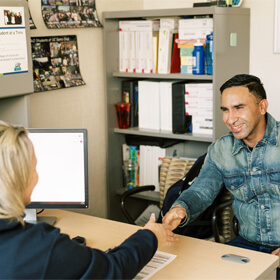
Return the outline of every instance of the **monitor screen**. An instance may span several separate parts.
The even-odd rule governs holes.
[[[37,159],[37,170],[39,178],[38,182],[31,196],[31,203],[25,207],[28,209],[61,208],[88,208],[88,176],[87,153],[87,129],[28,129],[29,133],[29,137],[32,141]]]

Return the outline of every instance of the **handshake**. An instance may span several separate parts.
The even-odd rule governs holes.
[[[154,214],[151,215],[150,219],[146,225],[145,224],[144,229],[147,229],[151,231],[156,235],[158,242],[158,246],[169,246],[171,245],[179,240],[172,231],[181,223],[182,219],[186,218],[186,210],[180,206],[175,206],[163,217],[162,224],[156,223]]]

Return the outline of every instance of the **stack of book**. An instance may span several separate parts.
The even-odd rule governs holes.
[[[176,80],[168,81],[133,80],[126,80],[122,82],[122,93],[129,93],[129,102],[131,103],[130,122],[130,127],[139,127],[139,129],[149,129],[177,133],[184,133],[189,132],[205,134],[213,134],[213,83],[190,83],[180,82]]]
[[[192,132],[195,133],[209,134],[213,134],[213,83],[186,83],[185,86],[185,112],[187,116],[192,116]]]
[[[180,19],[176,18],[163,18],[155,20],[131,20],[119,21],[119,72],[125,72],[148,73],[157,73],[164,74],[173,73],[192,74],[192,52],[194,48],[193,44],[199,40],[204,43],[207,35],[213,31],[213,18],[198,18]]]
[[[133,20],[129,21],[119,21],[119,69],[121,72],[154,73],[154,58],[153,49],[158,47],[157,46],[152,44],[157,44],[157,40],[152,39],[158,36],[159,28],[159,21],[157,20],[154,21],[150,20]]]
[[[182,43],[197,42],[197,40],[201,40],[199,41],[204,42],[206,41],[206,36],[212,32],[213,32],[213,18],[194,18],[192,19],[180,19],[179,22],[179,30],[178,28],[179,39]]]
[[[139,81],[138,84],[139,93],[138,91],[139,99],[139,128],[149,129],[160,130],[171,132],[172,130],[172,85],[177,81],[162,81],[158,82],[154,81]]]
[[[192,54],[194,49],[194,45],[191,43],[184,43],[182,44],[178,44],[178,47],[180,51],[180,70],[181,74],[192,74],[193,60],[193,56]]]
[[[155,186],[155,190],[159,192],[159,170],[163,160],[166,154],[166,149],[156,146],[144,145],[134,146],[130,146],[126,144],[122,144],[123,156],[123,163],[124,163],[131,159],[137,162],[137,166],[136,183],[135,181],[136,186],[153,185]]]
[[[167,19],[153,20],[141,20],[119,21],[119,72],[158,73],[164,74],[171,73],[180,73],[180,57],[179,50],[175,41],[178,37],[178,18],[165,18]]]

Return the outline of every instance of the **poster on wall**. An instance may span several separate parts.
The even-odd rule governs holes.
[[[70,36],[40,37],[32,37],[31,40],[32,51],[33,69],[33,75],[34,91],[37,92],[71,87],[80,86],[85,84],[80,73],[79,64],[77,38],[74,34]]]
[[[97,15],[95,4],[95,0],[62,0],[58,1],[54,0],[41,0],[42,8],[42,13],[43,19],[47,27],[51,29],[54,28],[69,28],[92,27],[102,27]]]
[[[27,50],[26,33],[24,15],[24,7],[0,7],[0,67],[0,75],[8,75],[28,72],[28,57]]]

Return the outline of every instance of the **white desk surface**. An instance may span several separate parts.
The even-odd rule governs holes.
[[[196,280],[211,279],[220,280],[232,279],[236,280],[251,279],[275,279],[276,269],[279,264],[279,257],[272,255],[248,250],[226,245],[204,240],[196,239],[179,235],[179,241],[170,247],[163,247],[157,248],[161,251],[177,255],[176,259],[154,275],[150,279],[185,279]],[[79,235],[85,237],[87,242],[87,246],[103,250],[119,245],[123,240],[139,229],[139,227],[132,225],[95,217],[62,210],[47,209],[39,216],[57,216],[56,227],[60,228],[62,233],[66,233],[72,238]],[[222,260],[221,256],[225,254],[231,254],[240,255],[249,258],[251,262],[240,264],[234,263]]]

